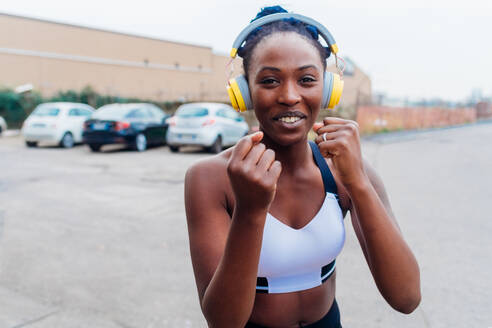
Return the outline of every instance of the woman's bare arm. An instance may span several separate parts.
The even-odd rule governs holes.
[[[276,177],[269,178],[244,169],[248,165],[240,161],[229,161],[227,171],[234,189],[234,180],[236,184],[236,205],[232,218],[228,215],[224,193],[224,182],[227,178],[226,169],[218,170],[214,161],[202,162],[192,167],[187,173],[185,181],[185,198],[191,256],[202,310],[210,327],[243,327],[249,319],[253,308],[256,291],[256,280],[265,219],[269,203],[273,198],[268,195],[273,189],[262,195],[262,191],[254,188],[254,184],[263,184],[263,191],[273,187],[279,174],[279,163],[272,165],[275,155],[260,146],[252,156],[261,157],[257,163],[253,160],[255,167],[268,166]],[[254,149],[240,141],[236,146]],[[237,194],[238,185],[244,189],[243,193]],[[242,202],[237,198],[249,200],[252,202]],[[255,197],[262,197],[261,201],[255,200]],[[247,193],[256,193],[254,198]],[[217,176],[217,172],[223,172],[221,176]]]
[[[420,276],[418,264],[412,252],[406,243],[394,218],[389,203],[382,181],[368,163],[364,162],[361,154],[358,124],[354,121],[331,117],[325,117],[322,123],[315,123],[313,128],[318,135],[315,139],[324,157],[330,158],[339,179],[348,193],[351,200],[351,214],[354,228],[377,286],[383,296],[392,307],[403,313],[410,313],[417,307],[421,299],[420,290]]]
[[[420,288],[420,274],[417,262],[412,252],[404,240],[391,208],[385,188],[382,181],[375,171],[365,160],[364,167],[368,179],[359,185],[354,185],[349,192],[352,204],[351,209],[351,216],[353,226],[376,284],[382,295],[391,306],[402,313],[411,313],[418,305],[421,299]]]

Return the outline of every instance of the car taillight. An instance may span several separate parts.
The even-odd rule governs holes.
[[[169,118],[166,121],[166,123],[170,126],[176,126],[177,122],[176,116],[175,118],[174,116]]]
[[[215,123],[215,119],[207,119],[206,121],[202,123],[202,126],[213,125]]]
[[[118,131],[124,130],[129,128],[130,127],[130,123],[128,122],[115,122],[115,130]]]

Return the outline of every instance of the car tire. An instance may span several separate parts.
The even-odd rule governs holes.
[[[88,144],[88,145],[92,152],[99,152],[101,148],[102,145],[98,144]]]
[[[70,132],[66,132],[63,136],[60,142],[60,147],[65,148],[72,148],[74,145],[75,144],[73,136]]]
[[[177,146],[169,146],[170,150],[170,151],[174,153],[179,152],[179,147]]]
[[[208,149],[208,151],[212,153],[217,154],[221,152],[223,148],[222,142],[222,138],[219,134],[214,142]]]
[[[0,128],[0,136],[1,136],[3,131],[1,125]]]
[[[30,148],[37,147],[38,143],[34,141],[26,141],[25,144],[26,142],[26,146]]]
[[[147,140],[146,136],[142,133],[138,133],[136,137],[134,142],[134,146],[133,147],[135,151],[141,152],[145,151],[147,148]]]

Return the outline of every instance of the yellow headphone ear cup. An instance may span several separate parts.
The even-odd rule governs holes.
[[[341,98],[342,92],[343,91],[344,81],[341,80],[339,75],[337,74],[333,74],[333,86],[329,101],[328,108],[332,109],[333,108],[338,104]]]
[[[236,79],[233,78],[229,80],[229,85],[237,105],[237,108],[235,107],[237,111],[243,112],[247,110],[244,100],[237,82]],[[231,93],[229,93],[229,94],[232,99]],[[232,100],[231,99],[231,102],[232,104]]]
[[[226,85],[227,92],[229,96],[232,107],[236,110],[239,111],[239,107],[235,96],[233,91],[231,87],[228,85],[227,87]]]

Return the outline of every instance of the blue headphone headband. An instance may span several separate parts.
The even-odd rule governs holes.
[[[313,19],[302,15],[291,13],[276,13],[274,14],[268,15],[255,20],[251,23],[244,29],[240,33],[234,41],[230,55],[233,58],[235,58],[238,50],[244,42],[250,33],[254,31],[257,28],[272,22],[291,18],[296,19],[308,25],[311,25],[316,27],[321,35],[328,45],[331,51],[335,54],[338,52],[338,48],[334,39],[330,32],[321,24]]]

